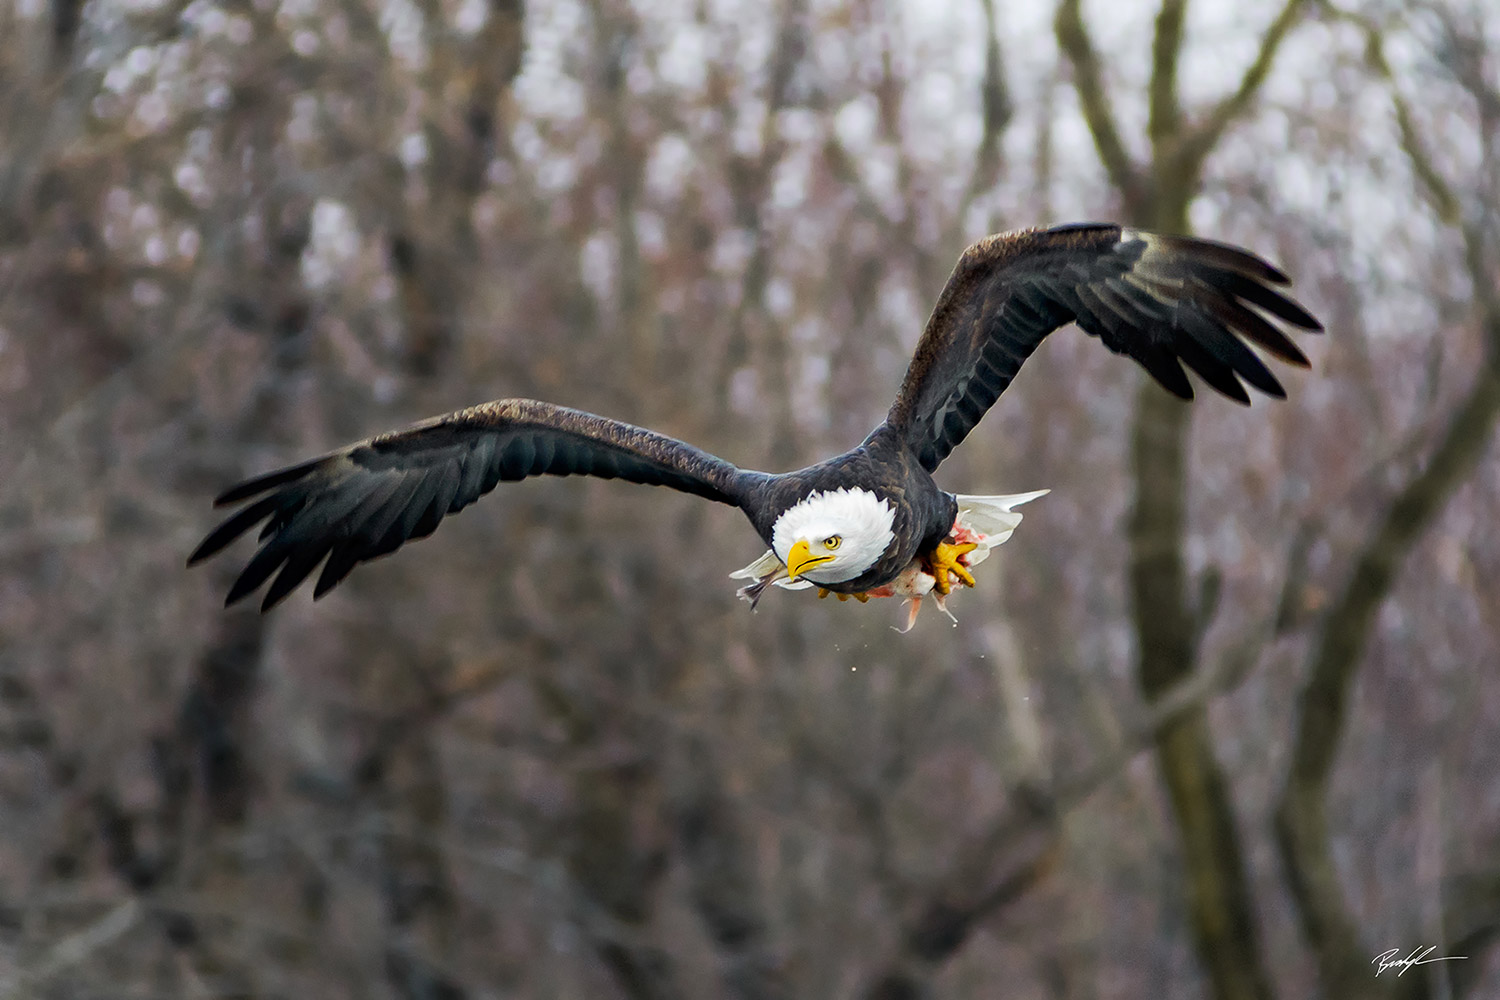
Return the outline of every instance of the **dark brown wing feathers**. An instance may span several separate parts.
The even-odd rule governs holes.
[[[734,505],[746,478],[754,475],[677,440],[627,424],[551,404],[526,400],[500,400],[423,422],[405,430],[373,438],[324,457],[260,476],[231,488],[217,499],[218,506],[248,503],[209,534],[189,558],[189,565],[210,557],[262,521],[261,546],[232,586],[226,604],[240,600],[274,576],[261,608],[273,607],[323,562],[313,595],[320,596],[341,581],[356,564],[392,552],[406,541],[430,534],[447,514],[456,513],[502,482],[538,475],[589,475],[668,487]]]
[[[1321,330],[1318,320],[1277,288],[1289,280],[1276,267],[1241,249],[1212,241],[1146,233],[1117,226],[1085,224],[989,237],[965,251],[936,305],[888,419],[931,472],[967,434],[1015,377],[1022,364],[1051,331],[1071,321],[1115,351],[1135,358],[1165,389],[1186,400],[1194,394],[1181,365],[1188,365],[1214,389],[1241,402],[1250,402],[1243,383],[1274,397],[1285,396],[1280,384],[1246,340],[1286,363],[1307,367],[1307,358],[1267,316],[1307,331]]]

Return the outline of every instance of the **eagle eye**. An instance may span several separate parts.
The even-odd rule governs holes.
[[[840,545],[843,538],[839,535],[833,535],[823,540],[823,546],[829,551],[836,550]]]

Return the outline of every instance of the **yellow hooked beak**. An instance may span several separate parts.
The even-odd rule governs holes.
[[[788,554],[787,561],[787,566],[789,574],[788,581],[794,581],[805,572],[823,564],[831,561],[836,557],[832,554],[819,555],[815,556],[811,553],[809,543],[805,540],[799,540],[793,545]]]

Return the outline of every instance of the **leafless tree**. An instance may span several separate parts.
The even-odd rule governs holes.
[[[656,0],[337,0],[96,3],[0,4],[0,819],[0,996],[796,997],[1480,997],[1499,989],[1495,795],[1500,546],[1487,530],[1500,510],[1492,428],[1500,411],[1496,18],[1483,4],[1160,4],[1112,12],[1065,0],[1045,12],[983,0],[937,9],[867,3],[685,4]],[[751,467],[793,468],[855,442],[883,416],[929,305],[962,246],[989,231],[1094,216],[1232,240],[1280,261],[1330,331],[1283,402],[1245,410],[1215,398],[1182,407],[1075,330],[1051,338],[940,477],[954,491],[1053,490],[953,606],[961,621],[892,634],[893,609],[775,592],[751,615],[724,576],[757,551],[737,513],[668,493],[578,480],[518,483],[314,603],[294,599],[268,617],[218,607],[230,567],[183,570],[217,491],[236,478],[486,397],[536,396],[652,425]],[[1462,959],[1379,975],[1373,957],[1430,945]]]

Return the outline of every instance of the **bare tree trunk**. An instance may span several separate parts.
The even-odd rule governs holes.
[[[1262,956],[1252,894],[1227,780],[1217,760],[1204,711],[1199,708],[1163,730],[1156,739],[1157,762],[1178,824],[1188,891],[1188,912],[1199,957],[1218,1000],[1262,1000],[1272,995]],[[1138,643],[1138,677],[1144,694],[1151,699],[1190,674],[1198,659],[1194,610],[1188,606],[1182,543],[1185,533],[1185,468],[1189,408],[1148,382],[1138,396],[1133,441],[1136,499],[1131,521],[1131,590]]]
[[[1283,38],[1295,22],[1300,5],[1292,0],[1263,37],[1259,54],[1236,91],[1195,125],[1189,123],[1177,94],[1177,71],[1187,13],[1187,0],[1163,0],[1156,23],[1148,97],[1152,161],[1144,165],[1134,163],[1118,131],[1098,55],[1082,17],[1078,0],[1061,0],[1055,24],[1059,42],[1074,71],[1074,81],[1100,157],[1132,224],[1172,232],[1188,232],[1188,206],[1200,188],[1203,162],[1223,130],[1249,107]],[[1188,914],[1198,957],[1217,1000],[1269,1000],[1272,984],[1262,957],[1254,902],[1227,780],[1215,755],[1205,712],[1198,708],[1162,730],[1156,740],[1157,762],[1175,816],[1182,847]],[[1132,467],[1135,490],[1130,525],[1130,592],[1137,643],[1137,677],[1143,693],[1150,699],[1192,674],[1198,659],[1199,617],[1208,611],[1191,605],[1183,549],[1186,534],[1187,466],[1190,408],[1147,381],[1138,394],[1132,433]]]

